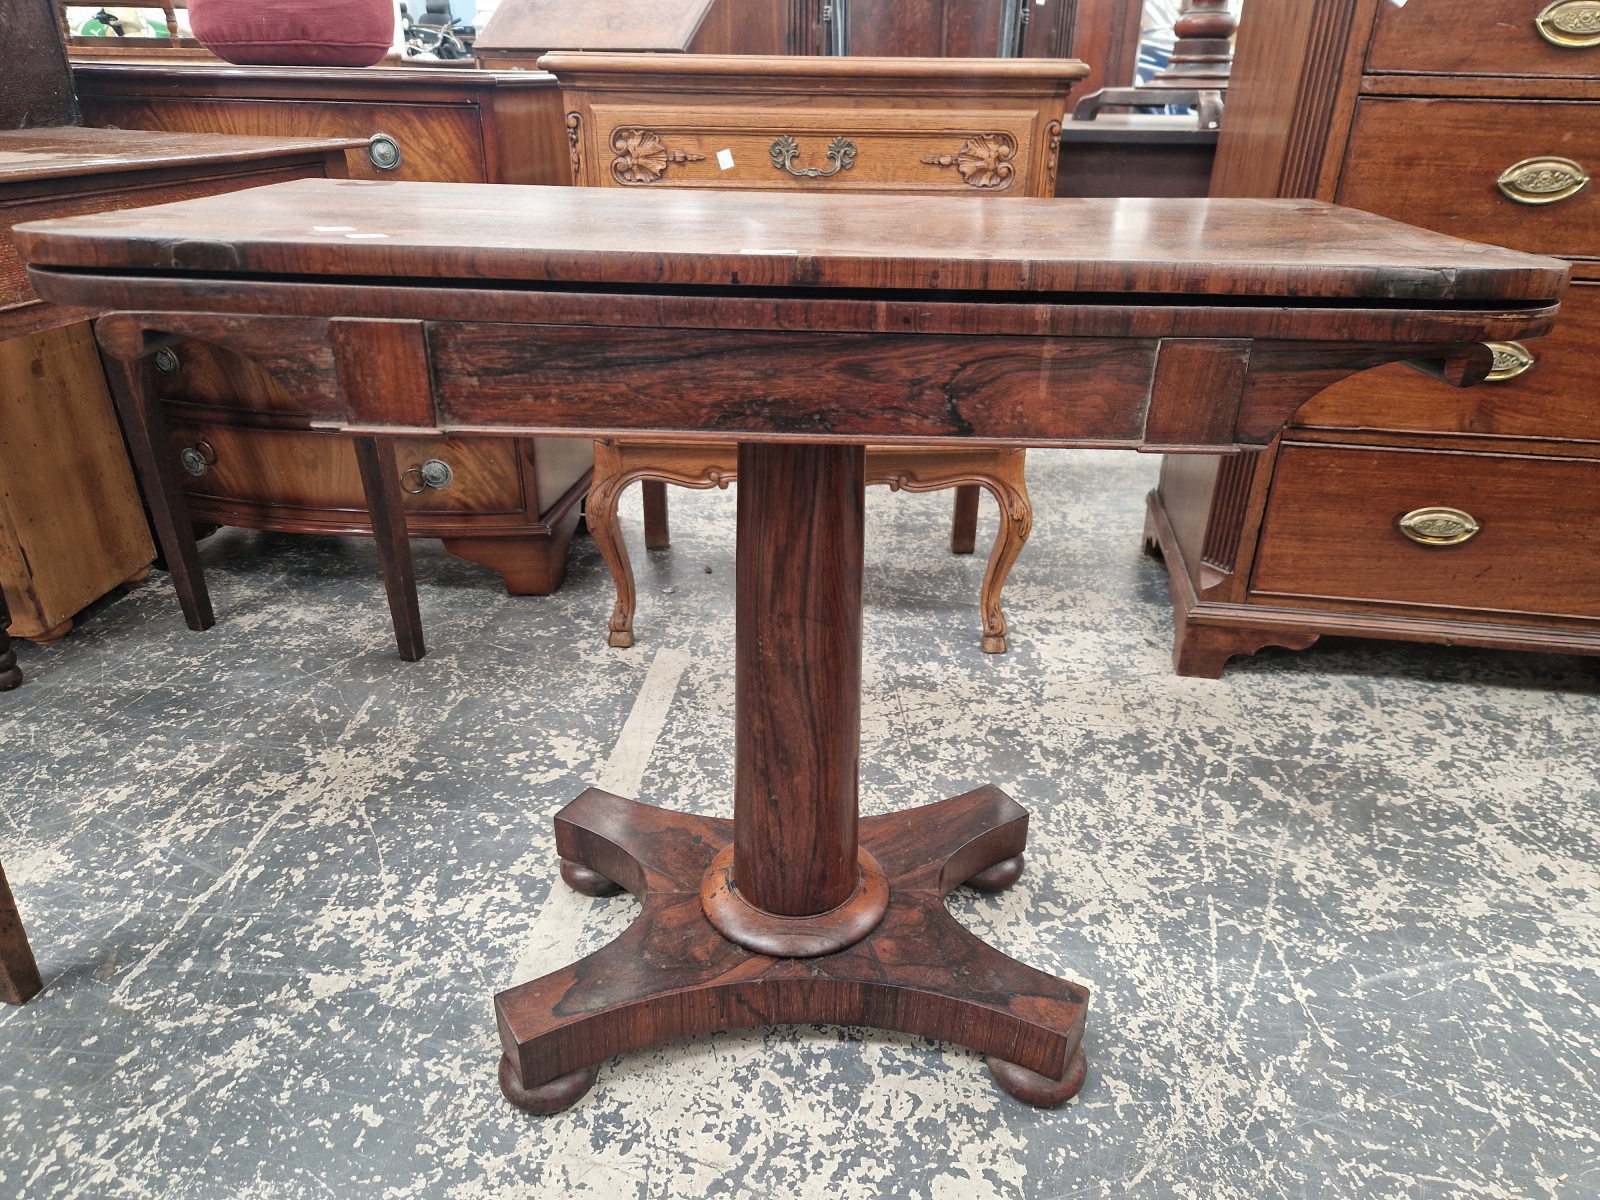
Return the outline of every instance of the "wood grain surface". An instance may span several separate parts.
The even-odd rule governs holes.
[[[1008,198],[1001,205],[963,196],[882,197],[851,195],[696,193],[640,194],[628,189],[585,189],[302,179],[225,198],[194,200],[116,216],[93,215],[21,226],[14,232],[25,259],[41,265],[166,271],[602,282],[612,284],[958,289],[1317,298],[1537,301],[1557,298],[1566,278],[1565,264],[1427,232],[1365,213],[1314,202],[1263,200],[1059,199]]]

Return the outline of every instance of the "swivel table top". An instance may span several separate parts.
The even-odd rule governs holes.
[[[1041,200],[710,193],[307,180],[208,201],[20,226],[17,239],[43,297],[114,312],[96,326],[178,593],[194,629],[212,621],[149,359],[176,338],[215,342],[255,360],[327,426],[354,434],[392,606],[408,595],[410,560],[390,441],[395,434],[486,431],[739,441],[737,684],[733,821],[676,813],[589,789],[555,818],[564,879],[591,895],[630,889],[642,912],[622,938],[581,962],[496,996],[505,1096],[535,1113],[575,1104],[608,1057],[680,1036],[774,1022],[871,1024],[959,1042],[984,1052],[999,1086],[1032,1104],[1060,1104],[1083,1086],[1086,989],[1008,960],[952,920],[941,898],[963,882],[995,891],[1020,877],[1028,814],[994,786],[890,816],[857,819],[864,443],[958,441],[1238,453],[1266,443],[1304,400],[1342,377],[1401,360],[1459,387],[1480,382],[1493,363],[1483,340],[1520,340],[1549,331],[1566,278],[1566,264],[1432,234],[1366,214],[1305,201]]]

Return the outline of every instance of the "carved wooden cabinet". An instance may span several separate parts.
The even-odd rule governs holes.
[[[367,141],[348,152],[350,175],[369,180],[570,184],[571,176],[559,89],[547,73],[409,68],[257,68],[178,64],[79,64],[74,73],[86,122],[128,128],[219,132],[345,135]],[[312,429],[310,415],[288,390],[245,360],[215,346],[190,341],[162,360],[158,377],[175,458],[185,466],[189,510],[198,523],[311,533],[368,534],[371,530],[350,438],[333,431]],[[592,461],[589,443],[558,439],[477,437],[400,441],[397,445],[409,527],[414,536],[442,538],[448,551],[499,572],[511,594],[547,594],[560,584]]]
[[[1600,396],[1600,192],[1588,177],[1600,168],[1600,0],[1408,0],[1250,0],[1244,11],[1212,195],[1311,197],[1362,208],[1457,236],[1568,258],[1575,274],[1554,335],[1524,345],[1498,344],[1494,382],[1462,392],[1404,368],[1382,367],[1333,385],[1302,408],[1276,444],[1258,456],[1168,458],[1151,505],[1146,544],[1161,549],[1171,570],[1179,673],[1219,676],[1228,657],[1272,644],[1302,648],[1326,633],[1600,655]]]
[[[580,185],[634,188],[669,187],[751,190],[867,190],[885,193],[1050,196],[1054,193],[1060,134],[1068,92],[1084,70],[1076,61],[1051,59],[769,58],[699,55],[625,55],[553,53],[540,60],[561,82],[574,178]]]

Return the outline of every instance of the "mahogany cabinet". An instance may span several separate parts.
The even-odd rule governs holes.
[[[144,577],[155,554],[87,318],[95,313],[47,303],[34,296],[9,231],[22,221],[141,207],[296,179],[343,174],[348,139],[227,137],[67,127],[0,130],[0,460],[7,465],[0,482],[0,576],[13,635],[48,644],[66,635],[76,613],[121,583]]]
[[[1267,451],[1233,457],[1168,457],[1150,507],[1146,545],[1163,553],[1171,572],[1178,672],[1217,677],[1228,658],[1271,644],[1303,648],[1325,633],[1600,655],[1600,524],[1594,520],[1600,466],[1600,192],[1588,177],[1600,167],[1600,4],[1593,0],[1408,0],[1251,0],[1244,12],[1211,194],[1318,198],[1364,209],[1453,235],[1567,258],[1575,275],[1554,334],[1533,342],[1494,344],[1497,370],[1485,386],[1463,392],[1403,367],[1380,367],[1335,384],[1309,401]]]
[[[547,73],[407,68],[242,68],[207,64],[77,64],[74,73],[85,121],[128,128],[245,133],[316,134],[358,137],[367,143],[349,151],[348,173],[356,178],[442,182],[569,184],[571,175],[558,86]],[[306,408],[249,362],[215,346],[190,341],[164,360],[158,377],[175,459],[184,466],[189,508],[197,523],[313,533],[370,534],[352,440],[336,431],[314,430]],[[442,538],[450,552],[498,571],[512,594],[547,594],[564,576],[567,546],[578,522],[592,460],[589,444],[556,439],[476,437],[398,443],[408,522],[414,536]]]

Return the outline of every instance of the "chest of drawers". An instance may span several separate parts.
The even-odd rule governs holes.
[[[1600,655],[1600,528],[1593,499],[1600,489],[1600,233],[1600,94],[1600,0],[1408,0],[1252,0],[1243,17],[1212,195],[1314,197],[1372,211],[1453,235],[1567,258],[1575,276],[1554,335],[1523,345],[1499,345],[1495,381],[1463,393],[1410,371],[1381,368],[1346,379],[1310,400],[1268,451],[1231,460],[1168,458],[1151,505],[1147,542],[1171,567],[1179,673],[1216,676],[1230,656],[1271,644],[1305,647],[1325,633]],[[1429,509],[1449,510],[1432,538],[1407,516]]]

